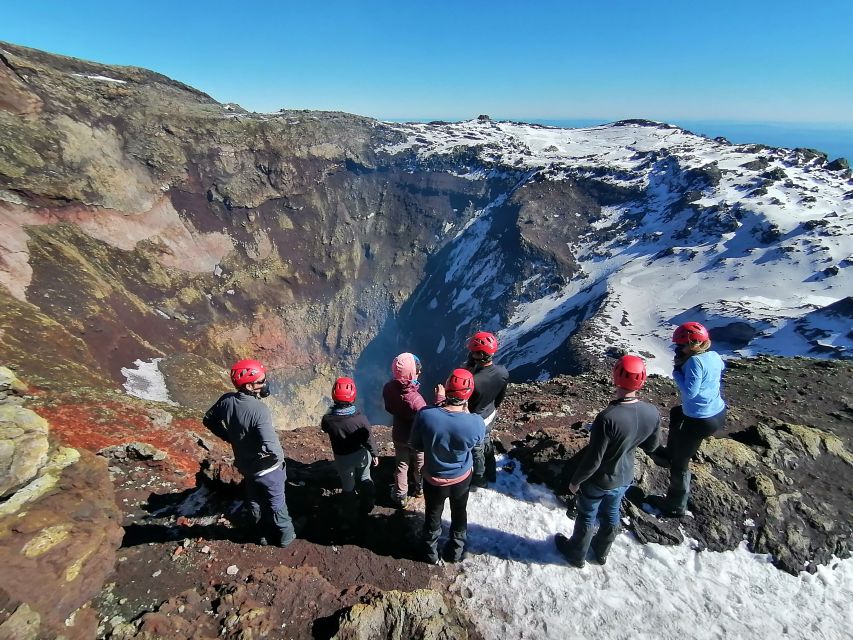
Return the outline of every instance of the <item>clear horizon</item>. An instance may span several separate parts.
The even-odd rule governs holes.
[[[600,3],[543,1],[524,8],[505,0],[460,2],[394,3],[383,0],[267,3],[254,0],[238,4],[220,1],[178,3],[153,0],[139,7],[96,0],[80,3],[38,2],[5,6],[0,40],[99,62],[146,67],[200,89],[221,102],[235,102],[252,111],[271,112],[282,108],[344,111],[382,119],[449,119],[426,114],[489,114],[500,118],[543,120],[615,120],[639,118],[669,122],[687,121],[853,128],[853,39],[846,33],[853,22],[853,3],[837,0],[806,5],[790,0],[743,3],[726,0],[707,6],[652,0],[641,3],[623,0]]]

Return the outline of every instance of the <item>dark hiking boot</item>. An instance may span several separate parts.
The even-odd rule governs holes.
[[[451,545],[446,545],[442,551],[442,556],[445,562],[454,564],[462,561],[468,557],[468,555],[466,551],[449,546]]]
[[[408,496],[403,497],[391,497],[391,504],[392,508],[400,510],[405,510],[407,506],[409,500]]]
[[[669,518],[680,518],[686,516],[686,510],[671,507],[666,501],[666,497],[658,495],[650,495],[645,498],[643,502],[659,511],[662,517]]]
[[[596,563],[602,566],[606,564],[607,560],[607,556],[606,554],[602,555],[594,551],[593,550],[593,555]]]
[[[576,556],[574,551],[570,544],[569,538],[559,532],[555,537],[555,544],[558,550],[565,558],[569,565],[580,569],[585,567],[585,560]]]
[[[259,546],[268,546],[269,543],[266,537],[262,536],[256,540],[256,544]]]
[[[409,497],[415,498],[419,498],[423,496],[423,488],[421,484],[415,484],[410,486],[408,493]]]

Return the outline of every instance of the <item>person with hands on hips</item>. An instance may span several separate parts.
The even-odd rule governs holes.
[[[263,545],[270,543],[282,547],[289,545],[296,537],[285,499],[285,485],[286,475],[284,454],[268,407],[260,400],[271,395],[264,365],[257,360],[243,359],[231,366],[230,377],[237,391],[224,394],[204,415],[203,424],[215,435],[231,445],[236,465],[243,477],[249,509],[256,529],[256,540]]]

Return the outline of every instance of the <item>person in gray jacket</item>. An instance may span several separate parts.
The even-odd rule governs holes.
[[[284,453],[274,427],[269,409],[260,399],[270,395],[264,365],[255,360],[240,360],[231,367],[230,377],[237,391],[224,394],[204,415],[203,424],[215,435],[231,445],[237,468],[243,476],[250,512],[256,527],[259,544],[266,545],[268,541],[277,546],[284,547],[290,544],[296,537],[285,499],[285,483],[286,477]]]
[[[635,450],[639,447],[647,452],[655,450],[659,443],[660,415],[656,407],[639,399],[636,395],[646,381],[645,362],[639,356],[625,355],[617,361],[612,373],[615,397],[606,408],[597,415],[590,432],[590,441],[585,453],[570,482],[569,491],[576,496],[578,512],[571,538],[558,533],[555,541],[558,549],[572,566],[583,569],[590,546],[598,564],[605,564],[610,549],[620,529],[620,509],[622,498],[634,479],[634,466]],[[601,525],[595,530],[596,519]]]

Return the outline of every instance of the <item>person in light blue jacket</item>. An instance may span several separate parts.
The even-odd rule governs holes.
[[[698,322],[687,322],[676,329],[672,338],[676,348],[673,377],[680,391],[681,403],[670,411],[670,423],[668,440],[666,449],[670,464],[670,481],[667,493],[660,505],[661,512],[668,517],[681,517],[685,515],[690,491],[691,477],[689,466],[690,459],[698,450],[703,440],[724,428],[727,407],[721,396],[721,379],[725,364],[715,351],[710,350],[711,342],[707,329]]]

